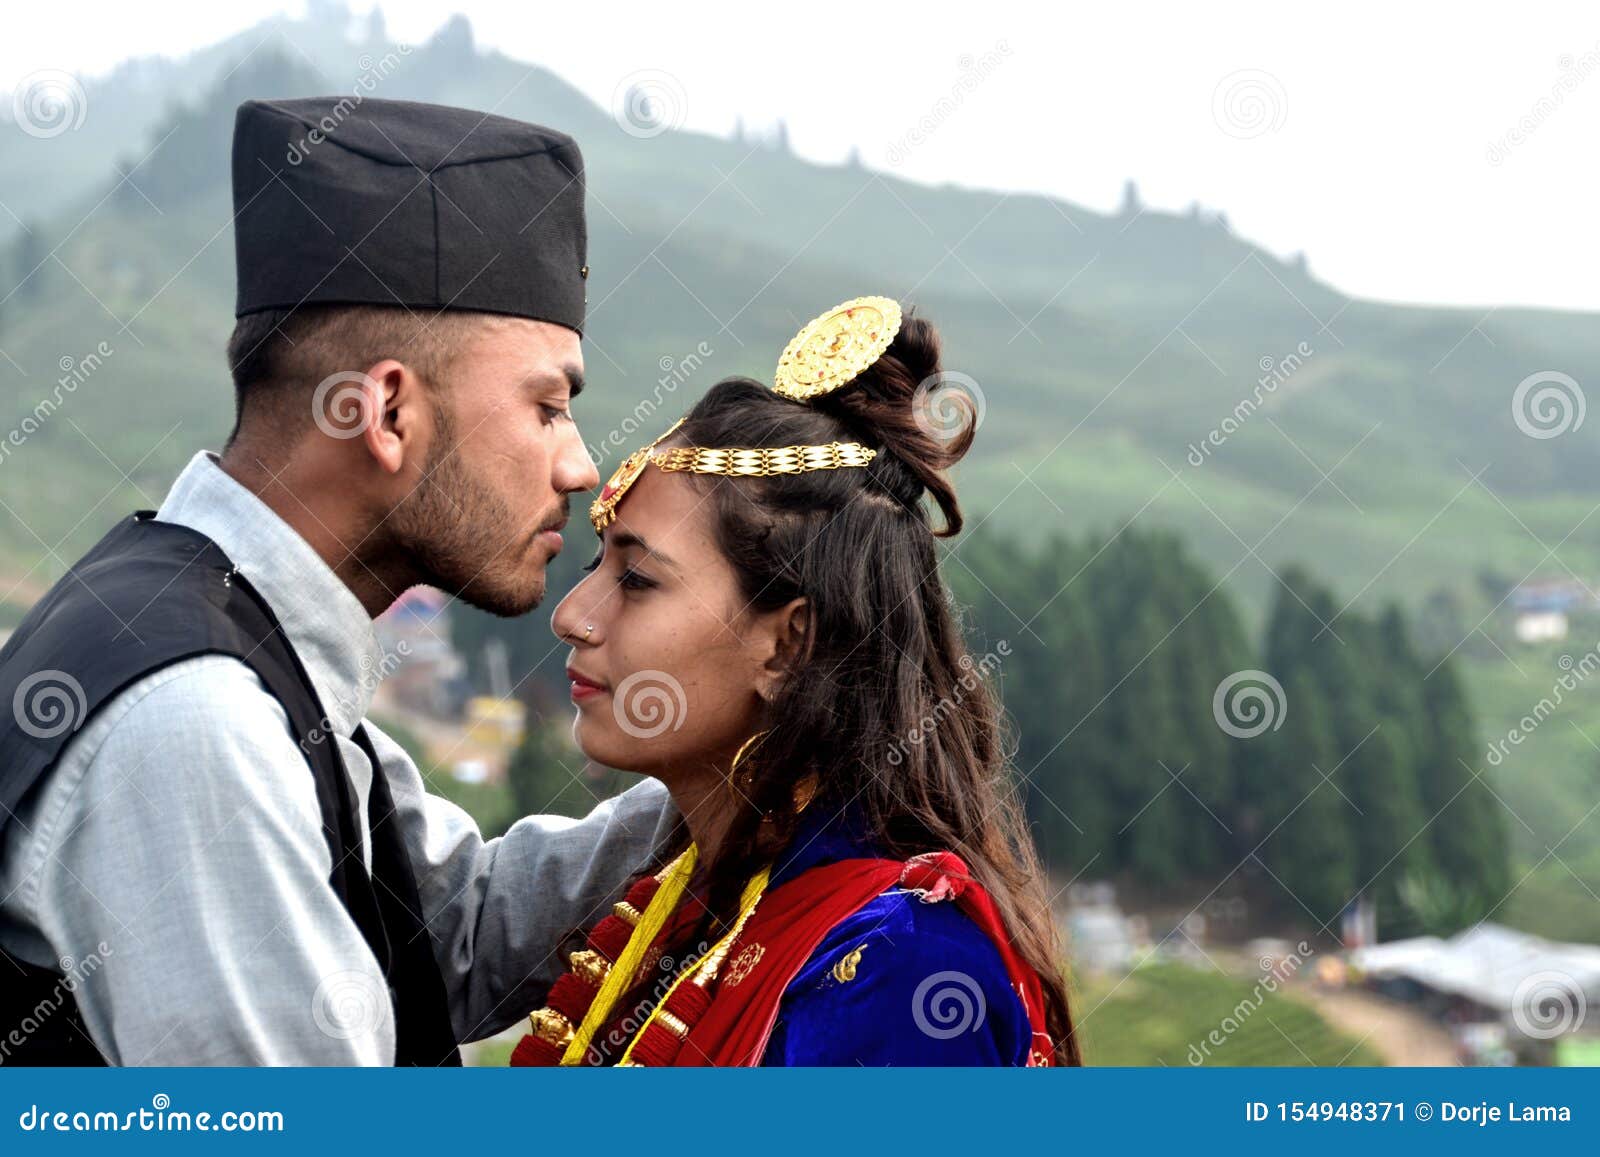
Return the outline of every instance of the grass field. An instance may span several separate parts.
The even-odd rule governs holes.
[[[1330,1025],[1318,1012],[1281,989],[1271,991],[1256,981],[1222,973],[1208,966],[1194,967],[1181,963],[1151,962],[1124,977],[1094,978],[1079,982],[1076,1013],[1086,1064],[1100,1066],[1170,1065],[1249,1066],[1370,1066],[1384,1063],[1374,1051]]]

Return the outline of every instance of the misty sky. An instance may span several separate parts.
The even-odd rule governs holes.
[[[1048,192],[1099,210],[1113,208],[1131,177],[1150,206],[1181,211],[1192,201],[1226,212],[1236,232],[1282,255],[1305,249],[1313,273],[1352,295],[1404,301],[1600,309],[1594,198],[1600,121],[1600,9],[1592,3],[1501,5],[1496,14],[1390,3],[1055,5],[1008,3],[822,5],[452,2],[391,1],[382,5],[394,41],[424,40],[454,10],[469,15],[481,44],[552,69],[609,108],[623,78],[651,71],[685,128],[727,134],[741,113],[753,128],[783,116],[801,155],[834,162],[857,146],[867,164],[926,181]],[[181,55],[278,11],[304,13],[305,4],[176,0],[164,3],[31,3],[8,7],[0,49],[0,90],[43,68],[96,76],[131,54]],[[911,149],[905,134],[958,88],[960,107]],[[984,59],[994,62],[976,84],[967,83]]]

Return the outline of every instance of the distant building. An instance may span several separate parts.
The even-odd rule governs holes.
[[[1530,644],[1565,639],[1570,628],[1567,615],[1560,611],[1519,612],[1514,624],[1515,635],[1519,642]]]
[[[1514,615],[1514,633],[1519,642],[1530,644],[1562,640],[1568,635],[1569,615],[1578,611],[1595,608],[1598,600],[1587,584],[1575,578],[1562,578],[1534,580],[1520,584],[1512,590],[1509,601]]]
[[[404,593],[373,624],[382,657],[380,674],[389,694],[402,706],[445,720],[460,712],[454,689],[464,672],[464,663],[451,644],[447,596],[431,587],[414,587]]]
[[[1510,601],[1514,610],[1520,613],[1532,613],[1553,611],[1568,612],[1581,607],[1594,606],[1597,600],[1587,584],[1575,578],[1563,578],[1534,580],[1522,583],[1511,591]]]
[[[526,710],[524,705],[516,699],[491,696],[479,696],[469,700],[467,706],[467,736],[474,741],[487,745],[497,745],[513,749],[523,741],[526,729]]]
[[[1117,905],[1113,886],[1106,882],[1076,884],[1070,891],[1065,923],[1070,953],[1075,965],[1096,970],[1121,970],[1133,965],[1137,956],[1147,949],[1149,938],[1148,925],[1142,918],[1126,916]]]
[[[1506,1050],[1542,1063],[1560,1062],[1568,1057],[1590,1054],[1600,1040],[1600,946],[1552,941],[1486,921],[1447,939],[1425,936],[1362,947],[1347,953],[1348,964],[1367,986],[1387,996],[1417,1006],[1451,1027],[1465,1054],[1473,1059],[1492,1058]]]

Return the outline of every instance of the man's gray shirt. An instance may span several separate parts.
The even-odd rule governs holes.
[[[310,770],[281,707],[247,666],[231,657],[204,656],[163,668],[117,695],[72,738],[43,788],[23,803],[0,851],[0,946],[23,961],[66,972],[95,1046],[115,1064],[391,1064],[396,1041],[387,988],[376,960],[328,882],[331,866]],[[156,517],[211,537],[267,600],[312,680],[358,797],[364,830],[373,773],[387,777],[460,1040],[475,1040],[504,1029],[531,1010],[564,965],[555,950],[563,935],[597,918],[666,835],[676,815],[661,784],[649,780],[579,820],[534,815],[487,842],[464,810],[428,792],[413,760],[364,715],[387,663],[362,604],[299,534],[201,452],[178,477]],[[350,736],[364,723],[380,761],[376,770]]]

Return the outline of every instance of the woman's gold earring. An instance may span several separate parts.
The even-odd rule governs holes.
[[[741,772],[741,764],[747,763],[747,754],[759,741],[770,733],[770,729],[756,732],[743,743],[736,753],[729,769],[729,784],[731,789],[747,796],[753,779],[753,769],[746,765]]]
[[[813,773],[808,775],[795,785],[793,796],[796,814],[802,812],[811,804],[817,793],[819,786],[817,774]]]

